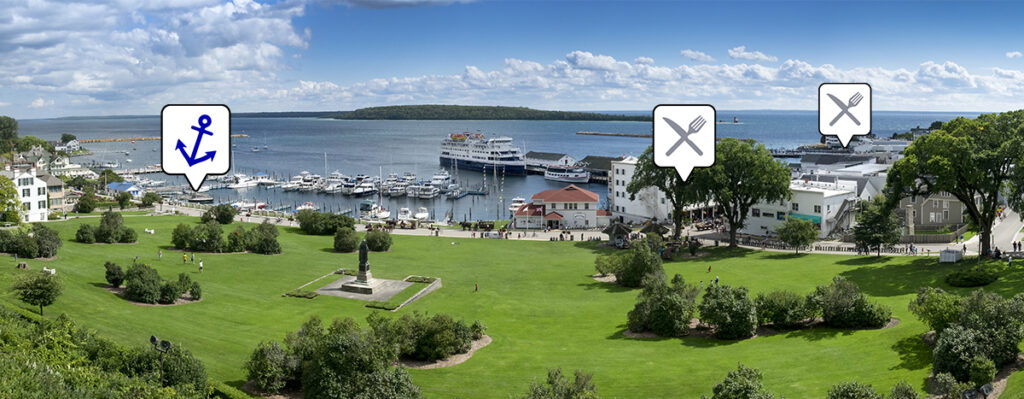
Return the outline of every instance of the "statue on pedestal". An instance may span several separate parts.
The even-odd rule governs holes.
[[[359,258],[358,275],[356,280],[360,282],[367,282],[371,280],[372,276],[370,272],[368,257],[368,245],[365,239],[363,239],[359,247]]]

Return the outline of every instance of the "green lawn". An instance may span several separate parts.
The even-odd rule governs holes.
[[[891,307],[902,323],[889,330],[849,331],[814,329],[734,342],[695,338],[638,340],[624,337],[625,321],[638,292],[592,280],[594,255],[603,251],[589,242],[547,242],[395,236],[391,252],[370,254],[373,275],[380,278],[399,279],[411,274],[443,278],[443,287],[397,312],[427,311],[449,313],[468,322],[481,319],[494,341],[464,364],[442,369],[409,371],[427,398],[492,398],[525,391],[531,380],[544,378],[546,367],[591,371],[602,398],[693,397],[711,394],[711,388],[739,363],[762,369],[768,389],[790,398],[822,397],[832,384],[855,379],[885,391],[901,379],[922,390],[930,370],[931,350],[919,340],[926,327],[908,312],[907,305],[919,286],[932,285],[947,288],[942,277],[956,266],[936,264],[935,258],[838,256],[715,249],[711,257],[666,263],[668,274],[682,273],[690,282],[709,281],[718,276],[724,284],[747,286],[754,293],[783,288],[805,293],[841,274],[858,284],[870,297]],[[357,267],[357,255],[332,253],[333,236],[304,236],[294,228],[281,228],[282,255],[268,256],[250,254],[196,255],[205,261],[205,273],[199,274],[196,266],[181,264],[180,253],[169,249],[170,233],[177,223],[198,221],[193,216],[125,217],[126,224],[140,232],[138,245],[79,244],[72,241],[78,224],[98,222],[91,218],[52,223],[66,243],[54,261],[28,261],[33,270],[53,266],[65,280],[65,294],[46,311],[48,316],[66,312],[83,324],[126,344],[145,345],[152,334],[189,349],[205,362],[210,376],[239,387],[245,377],[242,365],[260,340],[279,340],[314,314],[326,319],[350,316],[362,322],[371,311],[362,302],[326,296],[311,299],[286,298],[280,295],[341,267]],[[203,286],[203,302],[171,307],[144,307],[133,305],[104,290],[104,260],[128,265],[135,256],[154,265],[167,280],[184,271]],[[985,289],[1011,296],[1024,288],[1024,271],[1016,270]],[[15,271],[12,257],[0,257],[0,287],[8,286]],[[1007,392],[1024,390],[1024,378],[1015,376]],[[10,291],[2,289],[0,300],[15,302]],[[156,229],[156,235],[142,234],[144,228]],[[157,250],[163,248],[164,261],[157,261]]]

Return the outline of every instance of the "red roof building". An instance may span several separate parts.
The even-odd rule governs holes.
[[[570,185],[560,189],[547,190],[534,194],[531,198],[532,202],[524,205],[517,210],[514,215],[514,227],[527,229],[551,227],[556,229],[577,228],[597,228],[608,224],[611,214],[607,210],[599,209],[600,198],[598,194],[574,185]]]

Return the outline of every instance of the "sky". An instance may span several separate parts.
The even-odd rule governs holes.
[[[157,115],[166,103],[224,103],[235,112],[349,110],[367,106],[417,104],[503,105],[562,110],[648,110],[661,103],[707,103],[726,110],[759,109],[816,110],[818,85],[827,82],[867,82],[872,86],[874,110],[997,112],[1024,107],[1024,32],[1018,23],[1024,4],[1009,2],[695,2],[379,0],[116,0],[108,2],[92,0],[0,0],[0,114],[21,118],[134,114]]]

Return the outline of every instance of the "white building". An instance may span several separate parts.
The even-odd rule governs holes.
[[[49,204],[47,193],[47,182],[38,176],[35,168],[27,169],[10,169],[0,172],[3,176],[11,180],[14,184],[18,194],[18,198],[22,205],[22,220],[25,222],[39,222],[48,220]]]
[[[819,238],[827,238],[830,234],[853,227],[853,208],[856,203],[856,183],[847,181],[825,182],[794,180],[790,184],[792,195],[791,200],[771,204],[762,202],[753,206],[747,216],[745,226],[738,231],[743,234],[758,236],[774,236],[776,228],[784,222],[787,216],[808,220],[819,226]]]
[[[531,196],[531,202],[520,207],[514,214],[515,227],[522,229],[534,229],[548,227],[557,229],[568,228],[595,228],[607,225],[611,216],[610,212],[598,208],[599,198],[598,194],[581,188],[575,185],[570,185],[560,189],[546,190]]]
[[[608,186],[609,191],[608,196],[611,211],[614,217],[622,217],[624,221],[642,222],[654,218],[661,220],[671,220],[672,205],[662,190],[652,187],[646,188],[637,193],[634,199],[630,200],[630,195],[626,189],[634,174],[638,159],[632,155],[620,161],[612,161],[612,168]]]
[[[566,154],[530,151],[525,154],[524,159],[527,165],[529,166],[545,168],[549,166],[571,166],[576,164],[578,160],[571,156]]]
[[[65,143],[55,142],[53,143],[55,152],[64,152],[70,154],[81,149],[80,143],[76,138]]]

